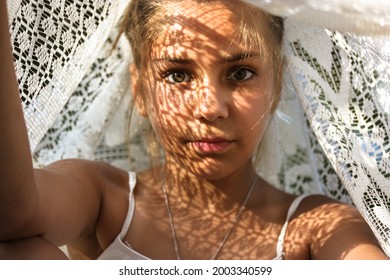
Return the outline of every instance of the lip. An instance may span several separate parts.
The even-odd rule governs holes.
[[[196,151],[203,153],[215,153],[222,152],[226,150],[230,147],[233,142],[233,141],[222,138],[213,138],[211,139],[204,139],[193,141],[190,142]]]

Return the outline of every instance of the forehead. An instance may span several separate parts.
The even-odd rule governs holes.
[[[249,47],[242,42],[237,35],[237,31],[239,27],[239,19],[234,8],[233,0],[230,4],[221,2],[207,3],[198,3],[194,1],[179,1],[180,3],[173,4],[165,10],[165,16],[167,20],[162,31],[154,40],[152,47],[152,56],[177,55],[191,55],[191,53],[196,53],[202,55],[210,55],[227,56],[231,53],[249,51]]]

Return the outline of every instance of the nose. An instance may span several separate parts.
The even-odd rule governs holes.
[[[226,93],[221,86],[217,86],[209,84],[203,86],[203,88],[198,90],[197,95],[197,104],[195,104],[194,113],[194,118],[200,120],[206,120],[210,122],[220,119],[227,118],[229,113],[228,108],[228,97]]]

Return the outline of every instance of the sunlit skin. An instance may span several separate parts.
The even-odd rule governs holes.
[[[259,51],[254,52],[231,38],[237,28],[234,15],[219,5],[204,5],[200,8],[194,9],[184,4],[178,8],[178,18],[154,42],[147,71],[143,78],[152,82],[147,82],[150,102],[144,115],[149,116],[166,151],[167,162],[173,165],[170,170],[189,170],[195,177],[213,182],[226,187],[230,185],[237,189],[236,185],[248,185],[254,175],[251,162],[251,157],[261,138],[270,117],[270,105],[273,95],[272,72]],[[210,20],[210,12],[219,20]]]
[[[144,115],[150,118],[166,152],[167,171],[166,186],[170,191],[170,198],[179,202],[175,208],[189,208],[195,213],[200,209],[227,211],[232,218],[255,176],[251,157],[262,136],[271,114],[270,106],[273,96],[273,73],[259,51],[255,52],[231,38],[236,29],[235,15],[221,5],[203,6],[194,8],[183,3],[178,9],[179,16],[154,42],[147,70],[142,78],[148,80],[148,99],[153,101],[145,109]],[[211,20],[210,13],[219,20]],[[223,239],[222,234],[214,240]],[[214,235],[208,235],[211,240]]]
[[[252,162],[252,156],[260,142],[275,108],[276,94],[274,66],[265,58],[262,48],[246,45],[234,39],[237,26],[236,8],[241,2],[230,0],[203,4],[193,1],[179,1],[173,9],[166,9],[170,20],[165,29],[154,39],[150,52],[144,51],[148,62],[142,72],[135,65],[131,65],[132,93],[140,114],[150,119],[165,151],[166,163],[155,169],[138,173],[135,191],[135,212],[130,228],[123,241],[139,253],[153,259],[176,259],[171,229],[163,193],[164,185],[168,191],[181,259],[211,259],[236,217],[237,212],[252,182],[256,179],[253,191],[239,221],[218,255],[218,259],[274,259],[277,239],[294,196],[280,191],[256,175]],[[2,176],[1,192],[0,201],[0,222],[7,221],[7,227],[0,227],[0,259],[15,258],[62,259],[67,257],[56,248],[60,245],[68,244],[69,256],[74,259],[95,259],[108,247],[120,232],[129,206],[128,173],[105,163],[71,159],[53,163],[42,169],[29,168],[30,150],[26,149],[1,161],[16,143],[28,147],[27,133],[20,129],[22,136],[11,138],[6,134],[0,139],[0,170],[8,169],[8,177]],[[356,209],[323,196],[316,195],[306,198],[298,209],[288,227],[284,247],[285,259],[385,259],[371,231]],[[0,85],[5,86],[0,95],[0,125],[6,124],[13,128],[24,126],[22,114],[15,76],[4,80],[1,74]],[[1,60],[8,62],[0,65],[2,71],[12,72],[12,58],[9,41],[1,40]],[[5,7],[0,1],[2,34],[8,34]],[[23,167],[25,184],[15,183],[21,163],[26,163]],[[17,197],[18,208],[7,206],[8,200],[3,197]],[[260,24],[257,31],[262,35],[263,28]],[[142,80],[143,88],[137,87]],[[18,116],[8,118],[11,113]],[[13,186],[10,191],[5,185]],[[145,93],[146,98],[138,98]]]

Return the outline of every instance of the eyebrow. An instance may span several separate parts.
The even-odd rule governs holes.
[[[260,54],[255,52],[243,52],[239,53],[236,53],[238,54],[224,56],[223,60],[226,62],[235,62],[245,60],[254,57],[260,57]]]
[[[153,59],[154,62],[166,62],[180,64],[190,64],[194,61],[191,59],[177,58],[165,56],[164,57]]]
[[[253,57],[260,57],[260,54],[255,52],[242,52],[232,55],[222,55],[222,57],[221,62],[224,63],[228,62],[229,63],[246,60],[247,59]],[[153,59],[154,62],[166,62],[178,64],[191,64],[195,61],[193,59],[189,59],[176,57],[163,56],[163,57]]]

